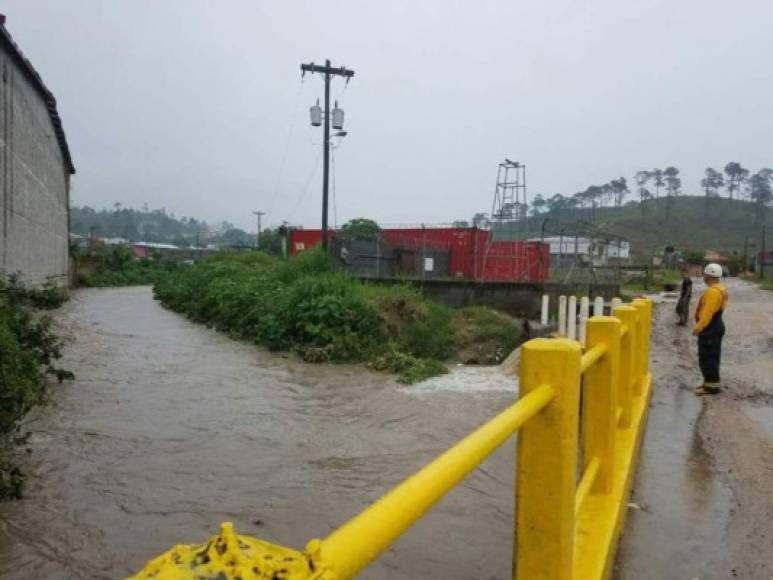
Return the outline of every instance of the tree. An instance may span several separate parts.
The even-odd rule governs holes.
[[[229,228],[222,233],[219,240],[222,245],[234,247],[250,247],[255,245],[255,237],[252,235],[238,228]]]
[[[664,171],[660,169],[656,168],[650,172],[650,177],[653,181],[656,190],[656,194],[655,199],[659,199],[659,194],[660,188],[665,185],[664,176]]]
[[[663,172],[663,176],[665,183],[667,195],[666,212],[666,220],[670,220],[670,212],[673,199],[681,193],[681,178],[679,178],[679,170],[672,166],[668,166]]]
[[[353,238],[359,240],[376,240],[381,229],[375,221],[365,218],[357,218],[348,221],[341,228],[342,233],[347,237]]]
[[[280,233],[280,228],[267,228],[262,230],[260,236],[260,250],[275,256],[282,256],[282,237]]]
[[[452,226],[456,228],[468,228],[470,223],[465,220],[457,220],[453,222],[452,221]]]
[[[741,185],[745,182],[749,174],[749,171],[741,166],[739,162],[730,162],[725,166],[724,171],[728,177],[727,184],[727,189],[729,194],[729,198],[733,200],[733,193],[740,190]]]
[[[490,226],[490,221],[486,213],[475,213],[472,219],[472,223],[473,227],[480,228],[484,228]]]
[[[651,198],[652,196],[646,186],[651,178],[651,173],[646,170],[641,170],[636,173],[634,177],[639,195],[642,214],[645,210],[644,205],[645,201]]]
[[[705,170],[705,176],[701,181],[701,187],[703,187],[705,192],[706,206],[706,211],[708,211],[709,198],[718,196],[718,189],[724,185],[724,178],[722,173],[708,166]]]
[[[548,211],[552,213],[560,211],[564,207],[566,203],[566,199],[561,193],[557,193],[552,196],[546,201],[548,209]]]
[[[631,192],[630,191],[627,185],[627,181],[625,177],[621,177],[618,179],[610,181],[609,185],[609,189],[614,197],[615,207],[621,207],[624,197]]]
[[[532,201],[532,215],[537,215],[541,213],[545,210],[547,206],[547,202],[541,194],[537,194]]]
[[[756,216],[759,221],[764,219],[768,204],[773,200],[773,190],[771,187],[771,181],[773,178],[773,170],[764,167],[748,179],[748,192],[751,201],[755,203],[756,209]]]

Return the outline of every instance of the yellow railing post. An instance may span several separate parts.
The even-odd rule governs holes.
[[[643,376],[649,374],[649,363],[650,341],[651,332],[652,302],[650,299],[642,298],[637,298],[632,303],[640,312],[640,317],[642,329],[641,336],[640,349],[642,360],[642,366],[641,370]]]
[[[619,319],[609,316],[591,317],[588,327],[587,346],[589,350],[602,342],[607,348],[605,355],[585,372],[583,386],[583,395],[582,430],[584,471],[596,457],[600,462],[598,474],[590,490],[591,493],[606,493],[610,491],[613,482],[617,417],[617,383],[619,371],[621,324]]]
[[[640,330],[638,310],[631,306],[626,305],[615,308],[612,315],[619,319],[628,329],[627,333],[621,338],[619,375],[617,397],[617,404],[622,409],[618,426],[622,428],[628,428],[631,423],[634,388],[633,383],[638,380],[636,364],[638,354]]]
[[[513,577],[518,580],[568,580],[572,577],[573,560],[574,508],[576,480],[581,346],[575,341],[564,339],[533,339],[522,346],[520,368],[520,398],[525,397],[543,385],[551,385],[555,391],[554,397],[541,413],[522,426],[518,439],[516,478],[516,515]]]

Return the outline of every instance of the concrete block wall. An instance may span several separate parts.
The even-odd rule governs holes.
[[[50,281],[64,286],[68,281],[68,238],[69,176],[50,116],[43,98],[3,47],[0,53],[0,271],[10,274],[20,272],[26,283],[37,285]]]

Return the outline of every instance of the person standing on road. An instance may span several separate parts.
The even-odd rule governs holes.
[[[692,290],[692,281],[687,268],[683,266],[682,271],[682,282],[680,296],[676,306],[676,312],[679,318],[679,322],[677,324],[680,326],[686,326],[689,318],[689,313]]]
[[[699,364],[704,380],[703,385],[694,390],[697,395],[711,395],[719,393],[721,389],[720,376],[721,342],[725,332],[725,327],[722,316],[728,301],[728,292],[720,283],[723,273],[722,267],[715,263],[709,263],[704,270],[704,278],[707,288],[699,300],[695,316],[696,323],[692,333],[698,337],[698,348]]]

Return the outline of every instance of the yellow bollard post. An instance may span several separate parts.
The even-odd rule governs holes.
[[[622,428],[627,428],[631,425],[634,387],[633,382],[639,379],[636,375],[637,349],[639,345],[639,311],[632,306],[624,305],[616,308],[613,312],[613,316],[619,319],[628,328],[628,332],[621,338],[619,378],[617,382],[617,404],[622,409],[618,426]]]
[[[608,493],[612,487],[614,469],[617,415],[617,383],[619,371],[621,322],[618,318],[606,316],[591,318],[588,327],[587,348],[589,352],[597,344],[606,344],[607,350],[603,357],[586,371],[583,384],[583,395],[582,430],[584,471],[596,457],[600,462],[599,471],[590,490],[591,493]]]
[[[542,385],[550,385],[555,391],[554,397],[544,410],[523,425],[518,437],[516,480],[516,513],[513,579],[522,580],[571,580],[573,565],[574,511],[576,480],[581,347],[577,342],[566,339],[533,339],[522,346],[520,366],[520,397],[522,398]]]

